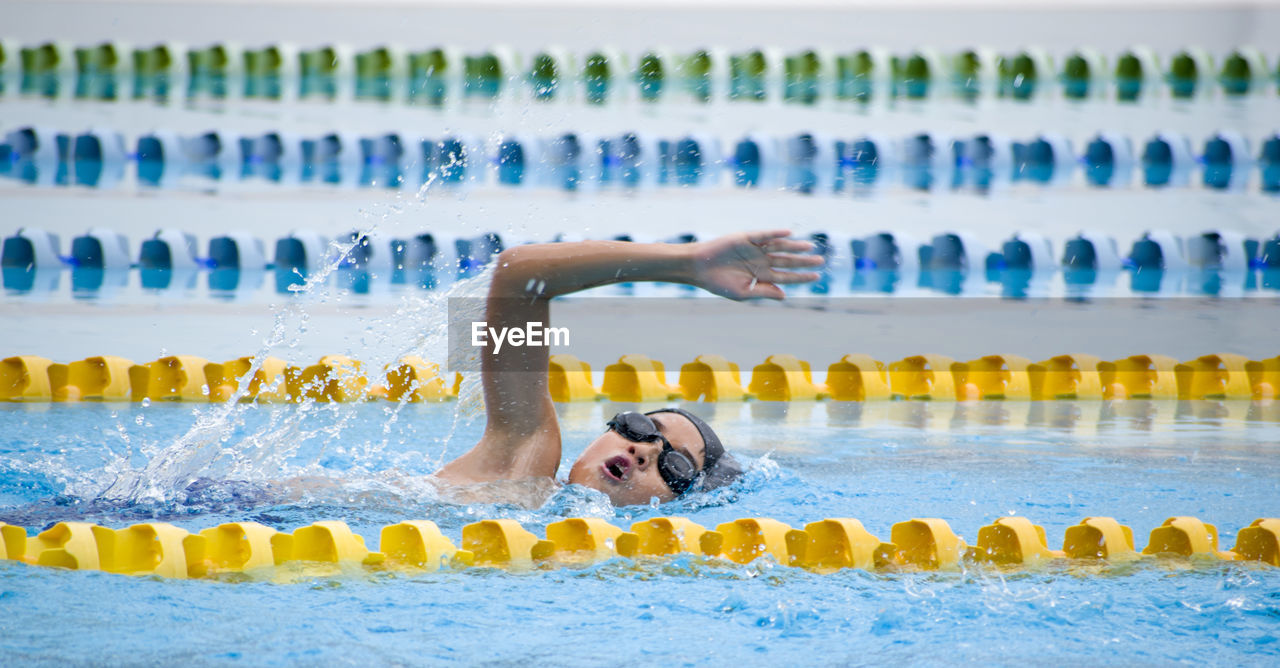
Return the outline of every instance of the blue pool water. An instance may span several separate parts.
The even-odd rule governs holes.
[[[1121,404],[1055,402],[1048,416],[1032,404],[699,405],[733,447],[753,462],[750,474],[734,487],[660,506],[615,509],[589,489],[565,488],[539,507],[447,503],[420,481],[443,458],[459,453],[480,435],[481,420],[453,417],[459,405],[348,405],[226,408],[169,404],[0,406],[0,520],[37,530],[55,521],[79,519],[116,527],[157,518],[193,530],[232,520],[254,520],[285,530],[323,519],[344,519],[374,547],[380,526],[411,518],[431,518],[457,543],[462,525],[483,518],[514,517],[535,533],[564,516],[598,516],[622,526],[653,516],[684,515],[707,527],[740,517],[769,516],[796,526],[825,517],[855,517],[884,539],[893,523],[921,515],[942,517],[972,543],[979,527],[1002,515],[1026,515],[1044,526],[1054,548],[1066,527],[1089,515],[1110,515],[1133,527],[1138,545],[1168,516],[1188,514],[1219,525],[1224,550],[1234,544],[1235,532],[1257,517],[1276,516],[1280,484],[1274,450],[1280,431],[1274,404],[1131,401]],[[654,563],[619,559],[591,566],[511,573],[478,568],[412,576],[356,571],[286,583],[244,580],[182,581],[47,569],[0,561],[0,630],[13,660],[124,663],[298,663],[543,662],[573,665],[611,664],[632,656],[647,664],[909,661],[929,663],[1076,659],[1091,663],[1273,664],[1280,653],[1280,569],[1255,564],[1164,561],[1123,566],[1052,565],[1032,570],[974,567],[939,573],[840,572],[823,576],[766,562],[740,566],[688,556]],[[619,404],[562,405],[566,467]],[[154,484],[131,486],[116,481],[144,479]],[[165,448],[184,443],[183,458]]]
[[[1057,2],[884,8],[865,3],[622,3],[254,2],[64,2],[4,0],[5,52],[63,40],[61,67],[30,77],[11,55],[0,73],[0,232],[15,243],[0,263],[0,357],[37,354],[62,363],[109,353],[142,363],[175,353],[217,361],[256,354],[308,365],[321,355],[345,354],[376,371],[408,354],[445,362],[446,299],[484,296],[482,281],[466,282],[501,249],[536,241],[618,238],[665,243],[782,226],[818,243],[829,270],[780,308],[741,307],[678,286],[618,286],[557,304],[556,321],[574,327],[574,354],[596,370],[631,352],[676,365],[710,351],[750,368],[772,353],[793,353],[822,370],[850,352],[888,362],[927,351],[965,360],[996,352],[1037,360],[1075,351],[1110,361],[1140,352],[1187,361],[1211,352],[1271,360],[1280,323],[1280,162],[1273,46],[1246,96],[1220,68],[1247,44],[1274,44],[1280,9],[1193,1],[1179,10],[1125,2],[1083,10]],[[1168,516],[1193,515],[1218,526],[1223,550],[1257,517],[1280,517],[1280,402],[813,402],[692,405],[751,466],[736,485],[663,505],[616,508],[594,490],[509,488],[513,503],[473,503],[439,493],[427,476],[478,440],[484,425],[471,373],[459,402],[272,405],[0,403],[0,521],[36,531],[72,519],[114,527],[161,520],[193,531],[230,521],[256,521],[286,532],[322,520],[344,520],[376,550],[380,527],[410,519],[432,519],[457,544],[467,523],[509,517],[536,534],[563,517],[600,517],[622,528],[651,517],[683,515],[708,528],[741,517],[770,517],[797,527],[823,518],[856,517],[880,539],[910,517],[942,517],[971,544],[993,519],[1018,514],[1044,526],[1051,549],[1082,517],[1106,515],[1132,527],[1139,548]],[[423,574],[289,565],[264,573],[182,581],[0,563],[0,665],[340,664],[763,665],[889,664],[1280,665],[1280,568],[1254,563],[1161,558],[1121,565],[1056,562],[1021,569],[969,564],[947,572],[847,571],[819,574],[762,560],[746,565],[687,555],[513,571],[473,568]],[[287,55],[333,45],[348,84],[355,52],[396,43],[395,59],[439,44],[471,58],[504,43],[520,58],[557,48],[578,59],[602,49],[616,66],[664,43],[663,60],[715,46],[714,87],[730,83],[730,58],[760,47],[783,57],[875,47],[871,99],[744,100],[719,92],[704,102],[671,87],[658,105],[638,101],[637,71],[619,72],[611,101],[586,102],[599,77],[564,69],[566,100],[533,101],[527,61],[508,68],[508,92],[493,100],[453,87],[439,106],[362,94],[306,95],[312,75],[231,76],[223,99],[200,92],[213,78],[133,79],[124,43],[119,78],[74,65],[71,50],[111,39],[144,48],[171,40],[173,55],[225,43],[232,63],[269,43]],[[946,58],[975,47],[986,69],[974,100],[939,88],[917,101],[887,59]],[[1104,63],[1087,99],[1072,99],[1065,63],[1088,42],[1106,59],[1153,47],[1141,98],[1127,101]],[[622,404],[560,405],[565,470]],[[1197,44],[1206,49],[1200,92],[1179,100],[1163,78],[1175,57]],[[1025,56],[1049,68],[1030,80],[1001,78],[995,59]],[[270,78],[284,99],[263,99]]]

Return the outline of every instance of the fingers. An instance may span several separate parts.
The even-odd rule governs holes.
[[[759,246],[766,244],[777,239],[782,239],[791,235],[791,230],[772,230],[770,231],[757,231],[747,233],[747,238],[750,243]]]
[[[813,282],[819,280],[820,274],[816,272],[803,272],[771,271],[769,278],[769,282],[780,285],[789,284],[795,284]]]
[[[817,267],[824,264],[825,260],[822,256],[774,253],[769,253],[769,263],[772,268],[790,268]]]
[[[767,252],[777,252],[810,253],[814,248],[814,244],[808,241],[788,239],[776,239],[759,246]]]
[[[785,294],[779,286],[773,283],[765,282],[761,281],[756,283],[749,288],[743,298],[746,299],[760,299],[758,298],[777,300],[781,300],[785,299]]]

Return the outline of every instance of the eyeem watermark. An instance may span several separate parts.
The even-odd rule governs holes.
[[[498,355],[505,344],[514,347],[545,347],[570,345],[570,330],[565,327],[544,327],[542,322],[527,322],[523,328],[513,327],[492,328],[484,321],[472,321],[470,330],[472,347],[480,348],[491,347],[490,354]]]

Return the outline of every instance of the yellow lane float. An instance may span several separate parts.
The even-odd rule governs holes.
[[[83,522],[61,522],[32,537],[22,527],[0,523],[0,558],[32,565],[173,578],[197,578],[244,572],[260,578],[273,578],[280,566],[284,575],[325,576],[359,567],[413,573],[474,566],[518,570],[583,565],[620,557],[650,560],[685,554],[716,562],[750,564],[762,558],[777,564],[828,573],[842,569],[955,570],[965,565],[1034,566],[1052,562],[1121,563],[1150,559],[1161,568],[1171,559],[1191,565],[1228,559],[1280,567],[1280,518],[1259,518],[1240,531],[1232,551],[1220,551],[1216,527],[1191,516],[1176,516],[1155,528],[1141,553],[1134,549],[1132,530],[1109,517],[1088,517],[1066,530],[1061,551],[1049,548],[1044,529],[1026,517],[1002,517],[979,529],[976,545],[971,547],[941,518],[917,518],[892,525],[890,542],[882,542],[854,518],[827,518],[796,529],[770,518],[745,518],[719,524],[713,531],[682,517],[659,517],[633,523],[628,532],[600,518],[569,518],[548,524],[544,540],[511,519],[482,520],[462,527],[461,550],[430,520],[409,520],[381,528],[379,551],[373,551],[343,521],[322,521],[284,533],[255,522],[230,522],[193,533],[167,523],[153,521],[116,530]]]
[[[773,355],[754,367],[745,388],[740,366],[722,356],[707,353],[681,366],[677,385],[668,384],[664,363],[642,355],[624,355],[605,368],[602,386],[594,386],[591,365],[567,353],[550,356],[547,383],[554,402],[589,402],[601,399],[631,403],[659,403],[671,401],[736,402],[750,399],[773,402],[912,400],[939,401],[1007,400],[1017,401],[1078,400],[1267,400],[1275,397],[1280,383],[1280,357],[1252,361],[1238,354],[1218,353],[1180,362],[1163,355],[1135,355],[1114,361],[1083,354],[1060,355],[1037,362],[1012,354],[987,355],[961,362],[939,354],[916,355],[887,363],[862,354],[849,354],[827,367],[825,382],[815,380],[810,362],[791,355]],[[383,370],[384,385],[373,385],[361,362],[343,355],[325,356],[313,365],[293,366],[272,356],[258,362],[249,356],[216,364],[194,356],[169,356],[141,365],[117,356],[97,356],[63,365],[38,356],[22,355],[0,360],[0,401],[31,402],[162,400],[224,403],[236,394],[251,369],[254,373],[239,400],[265,402],[350,402],[382,399],[399,402],[434,402],[456,400],[463,376],[444,373],[438,364],[408,355]]]

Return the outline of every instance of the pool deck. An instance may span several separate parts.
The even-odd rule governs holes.
[[[1238,353],[1257,360],[1280,354],[1274,333],[1280,330],[1280,310],[1272,299],[1098,299],[1086,303],[1057,299],[1012,301],[989,298],[798,298],[786,304],[739,304],[717,299],[573,299],[554,306],[554,325],[571,329],[571,346],[552,351],[572,353],[600,370],[623,354],[640,353],[665,362],[671,369],[704,353],[720,354],[748,368],[774,353],[792,353],[822,369],[848,353],[864,353],[886,362],[921,353],[938,353],[965,360],[988,354],[1017,354],[1037,360],[1068,353],[1089,353],[1109,360],[1135,354],[1164,354],[1184,361],[1209,353]],[[26,304],[0,301],[0,317],[6,322],[3,355],[35,354],[67,362],[93,355],[113,354],[144,362],[168,354],[189,354],[219,360],[257,353],[272,330],[275,316],[261,305],[172,303],[151,305],[117,305],[100,312],[91,304]],[[391,304],[360,305],[309,304],[305,332],[291,334],[294,345],[278,345],[270,353],[299,363],[328,354],[347,354],[379,365],[411,351],[443,358],[442,341],[434,341],[435,350],[418,348],[431,319],[427,314],[406,318]],[[290,331],[299,324],[299,312],[285,312]]]

